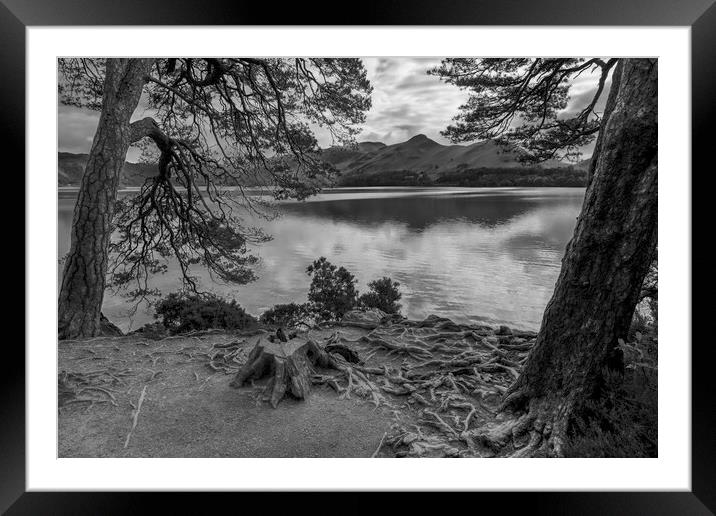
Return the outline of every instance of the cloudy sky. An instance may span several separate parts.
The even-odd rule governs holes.
[[[443,144],[451,143],[439,134],[450,123],[458,108],[467,99],[467,92],[446,84],[436,77],[427,75],[426,71],[440,63],[440,58],[363,58],[371,82],[374,88],[371,109],[357,141],[379,141],[390,144],[401,142],[421,133]],[[59,105],[59,150],[76,153],[88,153],[98,120],[98,113],[68,106]],[[596,86],[597,76],[584,74],[572,84],[570,103],[566,111],[575,112],[589,101]],[[318,131],[317,135],[320,146],[325,147],[331,144],[328,134]],[[128,161],[135,161],[139,151],[130,150]],[[603,94],[596,111],[602,111],[607,94]],[[591,147],[583,149],[584,157],[588,157],[592,151]]]

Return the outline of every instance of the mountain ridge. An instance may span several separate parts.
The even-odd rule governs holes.
[[[461,182],[469,184],[471,176],[484,175],[488,170],[491,177],[500,175],[500,171],[516,176],[524,177],[529,174],[546,177],[560,169],[580,173],[587,170],[591,157],[572,164],[553,160],[536,165],[523,165],[519,160],[521,152],[516,146],[501,146],[490,139],[465,145],[443,145],[422,134],[418,134],[405,141],[389,145],[382,142],[370,141],[360,142],[347,146],[331,146],[320,151],[320,158],[335,167],[339,172],[338,185],[382,184],[393,181],[403,185],[406,174],[412,178],[407,184],[445,183],[451,178],[459,177]],[[64,152],[58,152],[58,186],[79,186],[89,155]],[[120,187],[141,186],[147,178],[156,174],[156,164],[125,162],[120,179]],[[500,183],[499,179],[491,179],[492,183]]]
[[[416,173],[422,173],[432,180],[438,179],[442,174],[463,169],[488,168],[492,169],[507,168],[513,169],[526,168],[552,169],[573,167],[582,170],[581,162],[573,164],[552,160],[536,165],[524,165],[518,160],[522,152],[514,145],[500,145],[490,139],[466,145],[443,145],[422,134],[418,134],[405,141],[390,145],[379,145],[380,142],[363,142],[347,147],[330,147],[322,151],[322,158],[340,171],[343,178],[352,176],[404,170]]]
[[[63,187],[75,187],[80,185],[82,177],[88,158],[88,154],[63,152],[58,152],[58,186]],[[157,164],[125,162],[120,178],[120,187],[141,186],[147,178],[156,175],[157,168]]]

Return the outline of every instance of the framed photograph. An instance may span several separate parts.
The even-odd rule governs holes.
[[[462,491],[499,505],[516,492],[529,511],[579,513],[711,514],[716,508],[710,345],[693,331],[692,321],[704,321],[706,301],[692,302],[692,234],[708,218],[692,182],[712,159],[716,9],[712,1],[540,2],[363,5],[349,25],[314,12],[332,12],[329,6],[275,8],[224,3],[105,2],[1,0],[3,137],[24,172],[25,240],[25,352],[8,361],[1,505],[10,514],[130,511],[129,495],[105,491]]]

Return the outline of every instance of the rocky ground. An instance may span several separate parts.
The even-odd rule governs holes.
[[[213,331],[155,339],[134,335],[60,342],[58,377],[59,423],[58,427],[59,457],[76,457],[481,457],[506,454],[526,443],[512,443],[510,434],[495,448],[494,436],[502,418],[497,412],[502,393],[517,376],[521,364],[534,341],[535,334],[506,328],[461,325],[433,315],[420,322],[368,313],[351,313],[341,323],[308,330],[301,335],[323,347],[332,343],[352,348],[361,360],[342,369],[317,369],[312,377],[313,390],[306,400],[284,398],[275,410],[265,401],[263,381],[254,381],[239,389],[228,386],[259,339],[267,337],[264,329],[252,334]],[[492,438],[482,439],[489,429]]]

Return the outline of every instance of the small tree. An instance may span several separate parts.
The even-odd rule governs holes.
[[[400,283],[392,281],[388,276],[377,280],[371,281],[368,285],[370,291],[359,296],[358,303],[361,307],[368,308],[377,308],[389,314],[399,314],[401,306],[397,301],[401,300],[402,295],[399,291]]]
[[[321,257],[306,268],[307,274],[312,276],[308,297],[311,308],[320,319],[327,320],[337,320],[356,306],[358,293],[355,287],[357,281],[353,275],[343,267],[338,267],[332,264],[324,257]]]

